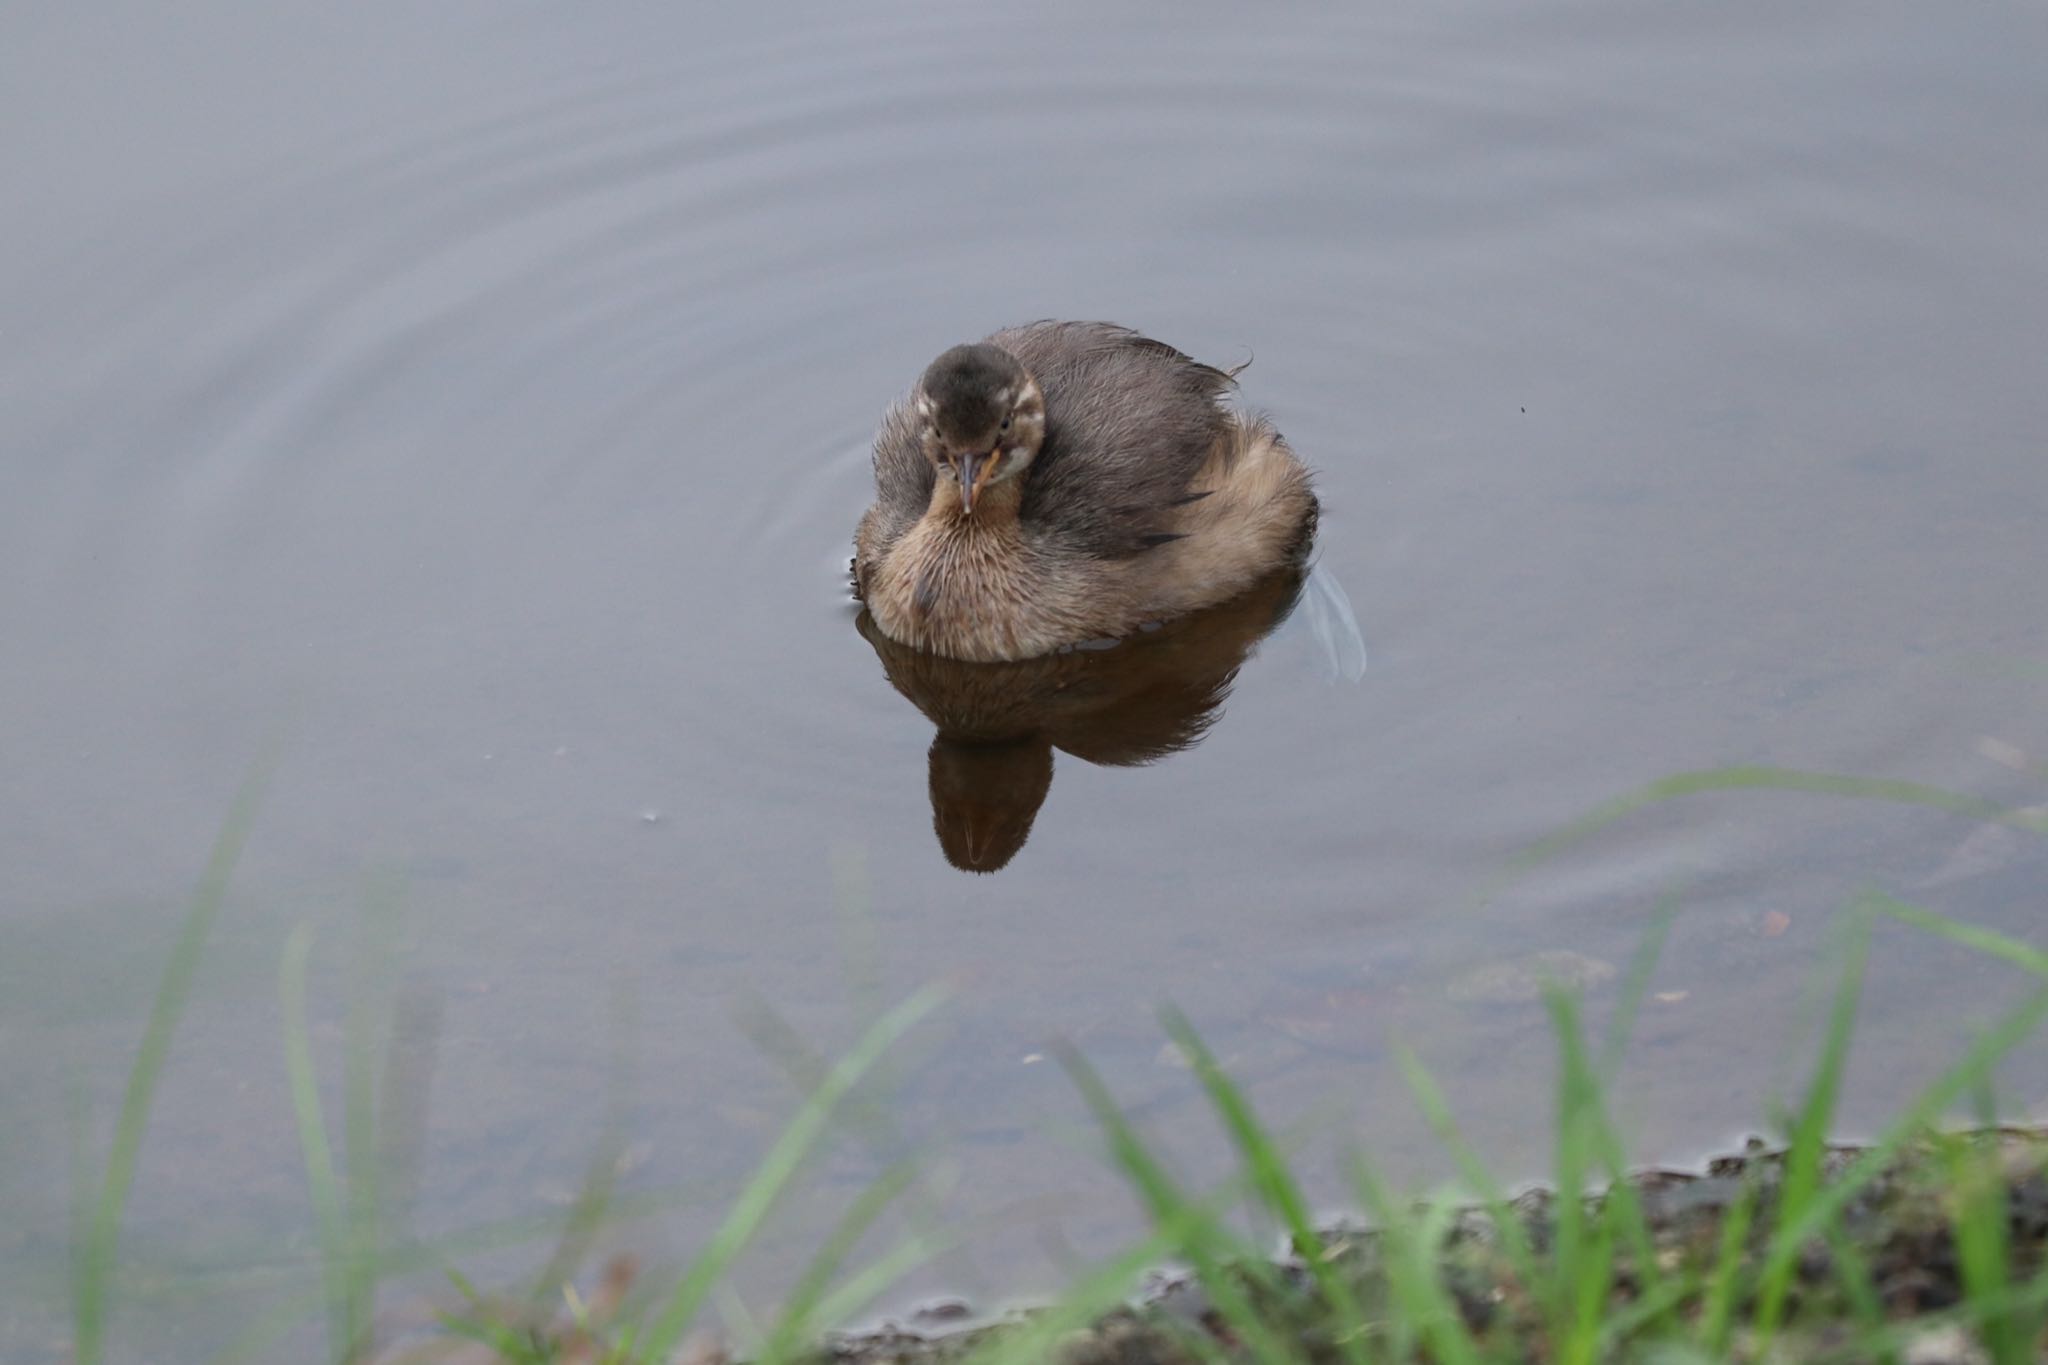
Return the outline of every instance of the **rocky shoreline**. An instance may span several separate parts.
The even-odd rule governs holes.
[[[1852,1302],[1859,1292],[1871,1294],[1886,1326],[1886,1352],[1915,1365],[1964,1365],[1991,1360],[1972,1321],[1957,1223],[1968,1170],[1987,1177],[1989,1198],[2001,1209],[2011,1284],[2038,1288],[2048,1256],[2048,1133],[2032,1128],[1997,1128],[1919,1144],[1891,1160],[1844,1204],[1835,1233],[1802,1247],[1791,1271],[1782,1329],[1766,1350],[1740,1330],[1726,1343],[1731,1359],[1880,1359],[1859,1349],[1870,1337],[1869,1305]],[[1711,1161],[1703,1172],[1647,1171],[1628,1182],[1650,1234],[1656,1279],[1670,1298],[1666,1311],[1692,1321],[1703,1311],[1735,1217],[1749,1229],[1734,1282],[1753,1294],[1786,1179],[1787,1153],[1754,1140],[1747,1150]],[[1135,1300],[1057,1338],[1046,1355],[1067,1365],[1186,1365],[1242,1356],[1242,1343],[1192,1273],[1156,1273]],[[1446,1298],[1489,1359],[1552,1359],[1544,1316],[1492,1213],[1469,1207],[1449,1216],[1434,1256]],[[950,1365],[1029,1328],[1038,1315],[1027,1310],[997,1322],[973,1321],[971,1307],[949,1305],[937,1316],[969,1325],[919,1322],[833,1336],[814,1359],[841,1365]],[[1274,1261],[1271,1274],[1239,1274],[1264,1319],[1312,1361],[1340,1359],[1339,1332],[1317,1280],[1297,1256]],[[1325,1255],[1341,1268],[1361,1304],[1387,1300],[1388,1249],[1370,1228],[1341,1226],[1326,1231]],[[1561,1213],[1555,1193],[1537,1188],[1512,1200],[1508,1208],[1529,1251],[1540,1260],[1555,1254]],[[1615,1322],[1642,1316],[1650,1279],[1629,1247],[1617,1246],[1606,1313]],[[1867,1149],[1838,1144],[1827,1149],[1820,1173],[1823,1187],[1842,1178]],[[2039,1327],[2048,1295],[2036,1292],[2028,1319],[2036,1324],[2026,1359],[2048,1359]],[[1584,1211],[1597,1216],[1612,1191],[1587,1199]],[[1731,1321],[1746,1322],[1748,1302],[1735,1302]]]

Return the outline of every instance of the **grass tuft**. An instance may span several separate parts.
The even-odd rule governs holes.
[[[242,783],[223,822],[160,979],[147,1024],[130,1072],[96,1197],[81,1199],[80,1241],[73,1251],[74,1365],[99,1365],[103,1355],[121,1220],[133,1182],[148,1117],[204,948],[225,902],[227,888],[248,839],[264,791],[276,765],[280,740],[273,736]]]
[[[2048,1206],[2048,1143],[1993,1129],[1995,1068],[2048,1020],[2048,951],[1874,892],[1850,906],[1824,1031],[1780,1151],[1751,1150],[1684,1190],[1633,1171],[1609,1095],[1678,904],[1658,905],[1601,1037],[1589,1039],[1576,996],[1553,985],[1542,996],[1557,1047],[1551,1187],[1512,1198],[1461,1133],[1443,1091],[1412,1051],[1395,1053],[1415,1103],[1453,1162],[1461,1184],[1419,1199],[1388,1187],[1362,1152],[1344,1172],[1370,1229],[1319,1223],[1301,1170],[1186,1017],[1168,1008],[1161,1019],[1238,1161],[1216,1185],[1192,1188],[1145,1139],[1088,1061],[1070,1046],[1057,1054],[1151,1232],[1034,1314],[933,1346],[925,1360],[1017,1365],[1057,1357],[1071,1365],[1377,1365],[1381,1362],[1708,1362],[1738,1359],[1905,1360],[1935,1328],[1968,1334],[1995,1365],[2037,1360],[2048,1328],[2048,1235],[2014,1210]],[[443,1317],[444,1339],[520,1365],[670,1365],[683,1354],[723,1365],[720,1350],[684,1343],[714,1308],[762,1365],[821,1362],[818,1339],[955,1241],[917,1197],[928,1177],[879,1106],[860,1102],[886,1055],[944,996],[930,987],[876,1018],[852,1049],[828,1065],[763,1007],[753,1027],[796,1078],[804,1099],[697,1256],[668,1279],[645,1285],[620,1261],[587,1298],[573,1283],[602,1223],[633,1204],[615,1195],[616,1150],[602,1149],[546,1268],[521,1300],[487,1297],[449,1267],[463,1306]],[[383,1158],[404,1081],[388,1063],[381,1099],[373,1042],[392,935],[372,925],[360,939],[341,1070],[339,1163],[322,1103],[308,1021],[309,927],[288,938],[279,972],[287,1078],[319,1240],[319,1297],[334,1361],[368,1362],[380,1280],[445,1258],[450,1248],[404,1243],[386,1201],[401,1184]],[[1994,1021],[1866,1147],[1831,1145],[1878,918],[1894,921],[2027,972],[2036,989]],[[131,1073],[103,1173],[79,1182],[74,1203],[76,1361],[96,1365],[104,1356],[119,1229],[154,1091],[269,767],[261,764],[231,810],[173,948]],[[732,1270],[835,1123],[898,1158],[841,1215],[773,1317],[755,1317],[733,1289]],[[1677,775],[1606,804],[1520,856],[1510,876],[1648,803],[1713,790],[1790,789],[1919,804],[2035,829],[2037,818],[1927,786],[1753,767]],[[1953,1302],[1902,1311],[1902,1253],[1953,1266]],[[1135,1277],[1164,1263],[1187,1266],[1190,1277],[1153,1301],[1128,1301]],[[1276,1260],[1244,1231],[1238,1200],[1285,1231],[1289,1251]],[[906,1212],[910,1233],[860,1265],[854,1257],[891,1212]],[[1976,1131],[1943,1136],[1936,1126],[1966,1100],[1976,1103]],[[236,1349],[259,1359],[279,1326],[267,1320]],[[839,880],[865,883],[849,861]]]

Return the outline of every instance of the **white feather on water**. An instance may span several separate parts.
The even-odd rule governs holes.
[[[1319,670],[1327,683],[1360,682],[1367,668],[1367,649],[1348,596],[1333,572],[1319,562],[1311,567],[1296,609],[1283,631],[1291,633],[1305,626],[1315,640]]]

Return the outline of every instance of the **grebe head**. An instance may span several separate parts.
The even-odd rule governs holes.
[[[924,451],[942,477],[958,479],[962,510],[972,515],[975,503],[990,487],[1016,478],[1030,465],[1043,443],[1045,432],[1045,399],[1036,381],[1014,356],[993,344],[981,343],[952,347],[933,361],[920,380],[915,403],[924,427]]]

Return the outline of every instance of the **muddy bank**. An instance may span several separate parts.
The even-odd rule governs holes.
[[[1758,1141],[1695,1172],[1651,1171],[1569,1207],[1549,1190],[1531,1189],[1500,1207],[1419,1207],[1381,1229],[1346,1224],[1323,1229],[1323,1274],[1294,1249],[1276,1261],[1220,1267],[1209,1276],[1154,1270],[1131,1298],[1090,1317],[1070,1302],[989,1318],[962,1300],[939,1301],[873,1329],[841,1333],[782,1358],[794,1365],[949,1365],[975,1358],[997,1365],[1205,1365],[1241,1361],[1613,1361],[1902,1362],[1906,1365],[1972,1365],[2048,1359],[2048,1129],[2000,1128],[1928,1139],[1884,1160],[1857,1146],[1829,1145],[1809,1164]],[[636,1274],[624,1259],[609,1266],[581,1304],[580,1323],[533,1321],[512,1309],[470,1317],[464,1327],[376,1355],[373,1365],[642,1362],[629,1346]],[[663,1365],[733,1365],[741,1358],[699,1334]],[[1832,1206],[1814,1236],[1795,1242],[1779,1234],[1793,1207]]]
[[[1800,1244],[1787,1269],[1780,1330],[1764,1349],[1752,1326],[1789,1183],[1786,1153],[1756,1144],[1697,1173],[1654,1171],[1633,1178],[1626,1193],[1640,1205],[1647,1244],[1622,1236],[1596,1254],[1613,1256],[1603,1305],[1593,1310],[1610,1336],[1600,1357],[1630,1359],[1656,1342],[1699,1338],[1714,1313],[1726,1314],[1726,1356],[1737,1360],[1896,1359],[1931,1365],[1991,1360],[1983,1337],[2006,1331],[2002,1346],[2026,1359],[2048,1359],[2042,1330],[2044,1247],[2048,1247],[2048,1135],[2038,1130],[2000,1129],[1919,1145],[1887,1163],[1845,1203],[1827,1233]],[[1430,1254],[1443,1298],[1488,1359],[1549,1360],[1557,1355],[1555,1310],[1545,1299],[1567,1238],[1594,1238],[1612,1192],[1585,1200],[1582,1220],[1569,1218],[1552,1193],[1537,1189],[1507,1206],[1517,1233],[1506,1233],[1484,1209],[1467,1209],[1410,1226],[1440,1230]],[[1138,1299],[1050,1342],[1042,1355],[1069,1365],[1182,1365],[1248,1355],[1242,1332],[1218,1309],[1215,1294],[1192,1274],[1156,1274]],[[1371,1357],[1419,1359],[1437,1358],[1413,1337],[1427,1329],[1403,1316],[1394,1286],[1403,1250],[1372,1229],[1329,1228],[1326,1252],[1360,1307]],[[1261,1322],[1311,1361],[1341,1360],[1343,1339],[1361,1322],[1330,1310],[1326,1294],[1298,1256],[1230,1276]],[[999,1322],[953,1328],[923,1323],[836,1336],[813,1359],[843,1365],[953,1362],[1031,1328],[1040,1315],[1024,1312]],[[1819,1190],[1832,1190],[1865,1154],[1861,1147],[1831,1146],[1819,1164]],[[1995,1251],[1999,1276],[2011,1287],[2005,1314],[1982,1290],[1992,1266],[1970,1258]],[[1977,1237],[1998,1231],[1997,1247],[1962,1246],[1957,1229],[1967,1225]]]

